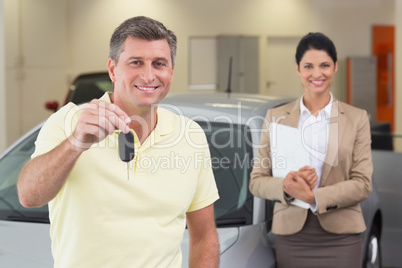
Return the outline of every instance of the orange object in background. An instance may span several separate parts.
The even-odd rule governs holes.
[[[390,26],[374,25],[372,28],[372,55],[377,57],[377,110],[376,121],[389,122],[391,125],[392,134],[395,126],[394,123],[395,90],[395,52],[394,48],[395,40],[395,26]]]

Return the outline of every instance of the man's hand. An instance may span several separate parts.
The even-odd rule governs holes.
[[[128,124],[132,121],[126,113],[113,103],[109,103],[95,99],[89,103],[85,104],[81,107],[82,112],[78,120],[77,125],[72,135],[68,139],[76,148],[82,151],[89,149],[93,144],[101,141],[118,129],[127,134],[129,130]]]

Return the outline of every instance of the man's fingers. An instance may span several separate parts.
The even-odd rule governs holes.
[[[128,125],[131,121],[127,114],[118,107],[113,104],[98,100],[92,100],[91,102],[81,106],[81,114],[74,132],[74,144],[81,146],[84,148],[89,148],[91,144],[102,141],[105,137],[113,133],[117,128],[125,133],[129,133],[129,127]]]
[[[102,109],[104,109],[114,114],[118,117],[121,118],[123,118],[123,121],[128,121],[125,123],[130,123],[131,121],[128,115],[121,109],[116,105],[112,103],[110,103],[96,99],[90,102],[97,105]]]
[[[113,127],[113,131],[116,129],[118,129],[125,133],[129,133],[129,127],[128,125],[131,120],[129,117],[118,116],[114,113],[110,111],[106,110],[104,114],[99,116],[99,124],[109,125]]]
[[[103,101],[97,100],[93,100],[90,104],[92,105],[88,108],[88,112],[94,115],[99,117],[98,120],[99,120],[98,125],[103,126],[108,125],[110,122],[114,127],[115,129],[119,129],[125,133],[129,133],[129,129],[128,125],[131,121],[130,117],[126,113],[113,103],[108,103]],[[109,133],[114,132],[109,129],[108,130]],[[93,124],[97,124],[96,122],[92,122]]]

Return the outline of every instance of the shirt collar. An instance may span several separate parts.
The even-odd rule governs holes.
[[[331,114],[332,104],[334,99],[332,94],[330,91],[330,100],[328,104],[319,112],[320,114],[324,113],[325,117],[326,118],[330,118]],[[304,94],[303,94],[300,99],[300,114],[302,115],[304,114],[311,115],[310,111],[307,108],[304,104],[303,101]]]
[[[158,134],[162,136],[170,133],[173,132],[174,129],[173,128],[174,124],[173,126],[172,121],[173,123],[175,118],[173,118],[174,114],[163,108],[158,107],[157,112],[157,126],[156,124],[155,130]]]

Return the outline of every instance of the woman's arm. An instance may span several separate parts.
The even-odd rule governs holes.
[[[266,116],[262,127],[258,155],[253,162],[253,168],[251,174],[250,183],[249,188],[251,193],[255,196],[266,199],[272,200],[279,201],[283,203],[287,203],[284,197],[282,186],[283,180],[280,178],[276,178],[272,176],[272,163],[270,147],[270,138],[269,128],[270,120],[272,117],[272,113],[270,109]]]
[[[370,126],[367,113],[361,110],[360,115],[354,121],[355,127],[348,126],[348,130],[345,130],[345,135],[349,135],[349,137],[355,137],[355,139],[350,141],[350,144],[339,144],[338,158],[344,158],[339,160],[338,166],[332,167],[329,176],[327,180],[328,184],[313,190],[318,204],[318,213],[324,213],[332,210],[356,205],[368,197],[372,189],[372,175],[373,169],[371,149],[371,139]],[[344,180],[330,184],[331,180],[338,179],[333,177],[344,178]],[[350,156],[345,152],[340,151],[349,148],[353,148]],[[355,129],[355,135],[350,133],[350,129]],[[354,109],[353,113],[358,113]],[[349,159],[351,161],[345,161]]]

